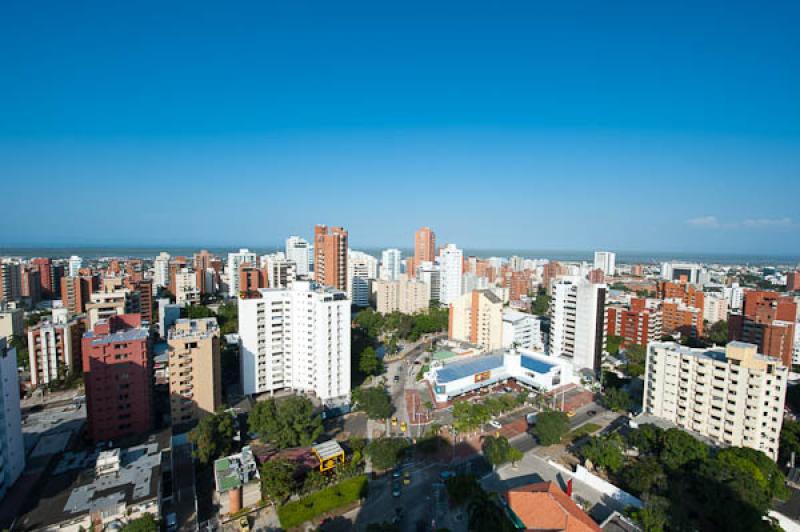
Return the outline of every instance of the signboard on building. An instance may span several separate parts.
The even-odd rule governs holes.
[[[474,378],[474,382],[477,383],[482,382],[488,380],[491,376],[491,372],[492,371],[488,370],[483,372],[475,374]]]

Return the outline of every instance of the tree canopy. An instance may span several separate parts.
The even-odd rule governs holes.
[[[726,320],[721,320],[714,323],[706,329],[706,335],[709,342],[718,345],[726,345],[728,341],[728,324]]]
[[[617,412],[624,412],[629,410],[632,402],[629,393],[619,388],[615,388],[607,387],[602,397],[602,402],[605,407]]]
[[[541,445],[546,446],[559,443],[569,428],[569,418],[564,412],[550,411],[548,412],[541,412],[536,415],[536,423],[532,431]]]
[[[222,411],[215,414],[203,417],[195,428],[191,430],[188,437],[190,442],[194,444],[196,458],[203,464],[207,464],[220,457],[230,454],[234,448],[234,419],[230,413]]]
[[[308,446],[314,443],[323,431],[323,425],[320,415],[315,413],[311,401],[303,397],[296,396],[277,401],[273,399],[257,402],[251,411],[248,418],[248,424],[252,432],[256,432],[262,439],[269,441],[280,448],[303,446]]]
[[[146,513],[138,518],[132,520],[125,525],[121,530],[124,532],[157,532],[159,529],[158,524],[153,515],[149,513]]]
[[[378,470],[384,470],[395,466],[399,461],[402,455],[409,446],[408,441],[402,438],[378,438],[369,443],[365,449],[366,454],[371,460],[373,467]]]
[[[510,462],[514,463],[520,460],[523,456],[521,452],[515,448],[511,446],[507,438],[503,436],[488,436],[483,439],[482,448],[483,453],[489,463],[495,466]]]
[[[617,435],[609,436],[593,436],[580,450],[582,456],[586,459],[590,460],[595,466],[608,471],[616,472],[622,467],[624,460],[622,439]]]
[[[627,362],[624,368],[625,374],[630,377],[638,377],[644,374],[645,368],[646,348],[637,344],[630,344],[625,350],[625,355]]]
[[[265,462],[260,469],[262,498],[268,498],[276,504],[283,504],[296,488],[296,482],[294,476],[296,469],[295,463],[285,459],[276,459]]]
[[[371,388],[359,388],[353,391],[353,399],[356,404],[358,409],[364,411],[370,419],[384,419],[389,417],[393,413],[394,409],[389,395],[384,388],[373,387]]]

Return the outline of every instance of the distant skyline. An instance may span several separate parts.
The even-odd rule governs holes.
[[[415,230],[424,224],[436,230],[438,243],[452,242],[466,249],[593,250],[796,255],[800,250],[800,34],[796,31],[800,2],[786,1],[763,6],[736,2],[615,3],[510,1],[502,6],[474,2],[306,4],[196,2],[189,4],[83,2],[78,5],[53,2],[0,7],[0,65],[6,82],[0,85],[0,181],[5,210],[0,220],[0,246],[275,246],[294,233],[310,239],[316,222],[347,227],[353,248],[411,247]]]

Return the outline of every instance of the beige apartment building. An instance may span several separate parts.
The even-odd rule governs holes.
[[[417,312],[426,310],[430,304],[430,285],[421,281],[402,279],[396,281],[376,280],[372,281],[372,296],[375,303],[377,312],[384,314],[399,312],[406,314],[413,314]]]
[[[206,414],[213,413],[222,405],[221,389],[220,342],[220,331],[215,317],[201,319],[179,319],[169,331],[168,342],[170,405],[173,426],[197,420]]]
[[[449,325],[449,337],[453,339],[466,342],[483,347],[488,350],[500,349],[503,345],[503,302],[490,290],[473,290],[454,299],[450,304]]]
[[[784,404],[787,387],[788,370],[779,359],[757,353],[757,345],[740,342],[730,342],[725,348],[693,349],[671,342],[659,342],[649,344],[646,366],[643,413],[662,418],[682,428],[706,437],[723,446],[744,446],[762,451],[773,460],[777,459]]]

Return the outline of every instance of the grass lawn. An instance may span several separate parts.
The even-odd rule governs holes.
[[[584,436],[591,434],[601,429],[601,426],[593,423],[587,423],[566,434],[562,440],[562,442],[567,443],[571,443],[579,439]]]
[[[290,529],[321,515],[354,502],[366,496],[367,488],[367,477],[363,475],[345,480],[333,486],[326,488],[297,501],[290,502],[278,509],[278,515],[283,528]]]

